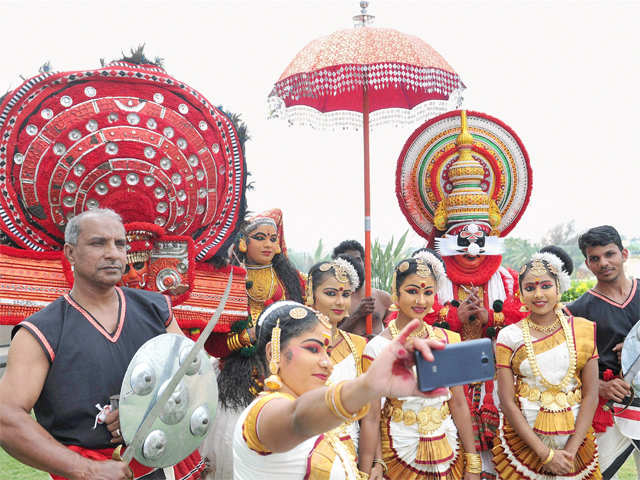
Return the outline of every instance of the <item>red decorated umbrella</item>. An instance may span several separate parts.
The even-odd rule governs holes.
[[[370,27],[373,16],[366,13],[368,1],[361,1],[361,14],[353,17],[357,27],[339,31],[311,42],[299,52],[277,81],[269,97],[270,118],[285,118],[289,123],[323,129],[346,128],[363,129],[364,149],[365,233],[365,296],[371,296],[371,236],[369,156],[369,128],[381,124],[408,124],[425,121],[433,116],[458,107],[464,86],[453,68],[432,48],[418,37],[407,35],[392,29]],[[367,317],[367,332],[371,334],[371,318]]]

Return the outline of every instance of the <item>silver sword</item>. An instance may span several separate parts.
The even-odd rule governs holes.
[[[119,460],[128,465],[133,458],[136,451],[143,445],[144,441],[153,428],[153,424],[162,412],[163,408],[173,393],[177,385],[184,376],[187,370],[193,361],[202,349],[208,337],[217,323],[223,311],[229,296],[233,277],[233,271],[230,271],[229,279],[219,305],[213,315],[177,371],[173,375],[163,392],[157,399],[155,403],[145,416],[137,430],[132,440],[126,449],[124,454],[120,456],[118,448],[114,453],[114,459]]]

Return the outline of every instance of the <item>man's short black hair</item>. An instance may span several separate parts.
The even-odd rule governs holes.
[[[579,247],[585,257],[587,257],[586,250],[588,247],[603,246],[613,243],[622,251],[624,247],[623,247],[620,235],[616,229],[609,225],[602,225],[591,229],[579,236],[578,241]]]
[[[359,242],[355,240],[346,240],[341,242],[338,246],[335,247],[333,251],[332,257],[334,260],[337,256],[350,250],[356,250],[360,252],[362,260],[364,258],[365,254],[363,246]]]

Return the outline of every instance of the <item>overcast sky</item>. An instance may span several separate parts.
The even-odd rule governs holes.
[[[297,52],[315,38],[352,25],[351,17],[359,11],[357,0],[220,1],[30,2],[0,0],[0,30],[4,44],[0,75],[0,92],[16,87],[48,59],[56,71],[98,67],[100,58],[114,59],[130,48],[145,42],[148,57],[164,57],[167,72],[197,89],[213,103],[242,114],[253,138],[247,143],[247,164],[256,189],[248,194],[249,208],[255,212],[278,206],[284,211],[285,235],[290,249],[312,250],[321,237],[329,247],[345,238],[363,239],[362,137],[360,132],[323,132],[266,119],[266,99],[274,83]],[[498,117],[514,129],[529,151],[533,172],[533,195],[526,214],[511,235],[537,239],[553,225],[574,219],[579,229],[610,222],[628,236],[640,235],[637,212],[640,168],[638,151],[640,63],[639,2],[493,1],[373,0],[369,11],[376,16],[374,26],[393,28],[422,38],[440,53],[459,74],[467,87],[464,107]],[[395,166],[403,144],[418,125],[398,128],[384,127],[371,133],[373,237],[385,240],[410,228],[395,200]],[[419,238],[413,234],[411,242],[418,245]]]

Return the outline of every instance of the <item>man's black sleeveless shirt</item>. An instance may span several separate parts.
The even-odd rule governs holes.
[[[157,293],[126,288],[115,288],[119,301],[118,323],[114,332],[108,332],[85,310],[68,295],[59,298],[15,327],[12,335],[20,328],[25,328],[37,339],[50,362],[50,368],[40,396],[34,406],[35,415],[38,421],[52,436],[64,445],[76,445],[91,449],[110,448],[111,435],[103,424],[93,428],[97,412],[96,404],[104,405],[109,403],[109,396],[120,393],[121,383],[129,363],[140,346],[153,337],[166,332],[166,327],[173,318],[168,297]]]
[[[612,351],[613,347],[617,344],[623,342],[630,329],[640,320],[640,293],[637,279],[633,279],[631,291],[624,303],[620,304],[592,290],[585,293],[579,298],[567,306],[572,315],[579,317],[583,317],[596,323],[596,340],[599,356],[599,366],[600,378],[606,369],[610,369],[614,375],[619,374],[621,367],[618,361],[617,353]]]

